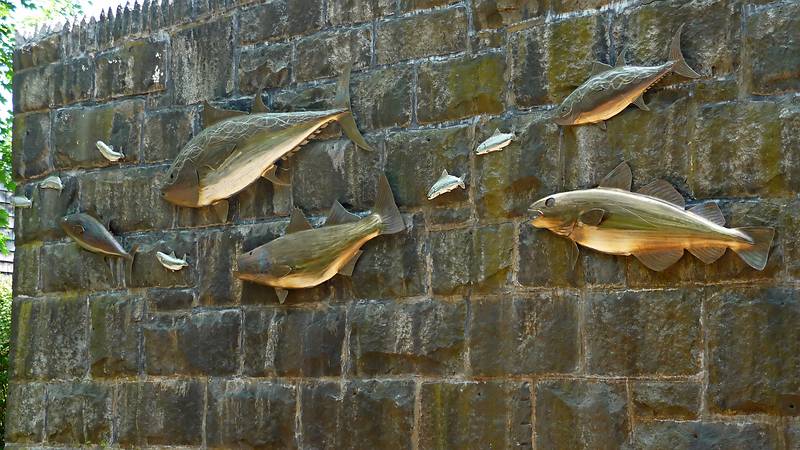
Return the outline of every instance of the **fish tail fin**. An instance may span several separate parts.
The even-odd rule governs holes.
[[[670,48],[670,54],[669,56],[670,60],[674,62],[672,69],[674,72],[688,78],[698,78],[701,76],[693,70],[686,62],[681,51],[680,45],[683,26],[683,23],[679,28],[672,40]]]
[[[767,227],[743,227],[735,229],[745,234],[753,240],[753,244],[745,248],[735,248],[733,249],[748,265],[757,270],[763,270],[766,266],[774,235],[774,229]]]
[[[374,209],[374,213],[378,215],[381,221],[381,234],[391,234],[403,231],[406,227],[399,210],[395,202],[391,188],[385,174],[381,174],[378,178],[377,185],[377,192],[376,201]]]
[[[359,147],[368,151],[375,151],[366,141],[358,129],[352,114],[350,102],[350,93],[349,88],[352,63],[348,63],[343,69],[338,82],[337,91],[334,103],[334,107],[347,110],[339,116],[337,120],[344,134]]]

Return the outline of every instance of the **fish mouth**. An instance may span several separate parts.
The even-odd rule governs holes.
[[[532,208],[528,210],[531,215],[530,219],[531,221],[535,221],[538,219],[545,216],[542,210]]]

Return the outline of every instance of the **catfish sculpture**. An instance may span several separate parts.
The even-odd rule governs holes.
[[[632,103],[643,110],[649,111],[642,97],[643,93],[659,80],[671,72],[690,78],[701,77],[685,61],[680,49],[680,38],[683,26],[681,25],[671,43],[669,61],[657,66],[625,66],[622,52],[617,58],[615,68],[600,62],[594,63],[592,76],[568,96],[554,112],[553,121],[560,125],[574,125],[590,123],[599,123],[604,126],[604,121],[616,115]]]
[[[134,257],[138,246],[134,246],[130,253],[125,251],[124,249],[106,227],[93,217],[84,213],[77,213],[61,218],[60,225],[63,231],[81,247],[91,252],[101,254],[108,257],[115,257],[127,260],[130,265],[129,272],[132,268]]]
[[[298,209],[294,209],[285,235],[258,247],[238,257],[238,271],[234,273],[240,279],[274,287],[281,303],[285,301],[289,289],[298,289],[316,286],[339,274],[350,276],[361,253],[360,248],[368,241],[380,235],[398,233],[406,228],[396,204],[386,177],[382,175],[378,178],[376,202],[372,213],[362,218],[347,212],[338,201],[334,202],[324,226],[314,230]]]
[[[722,256],[729,247],[755,270],[763,270],[766,265],[774,233],[772,228],[758,227],[726,228],[724,218],[716,203],[703,203],[685,210],[684,199],[672,185],[663,180],[654,181],[635,192],[631,192],[631,172],[627,163],[622,163],[605,178],[597,188],[559,193],[539,200],[531,205],[532,222],[535,227],[548,229],[573,241],[571,260],[574,268],[578,253],[577,244],[614,255],[633,255],[647,267],[655,271],[665,270],[680,259],[686,249],[706,264],[712,263]]]
[[[167,174],[167,180],[161,188],[162,196],[168,201],[177,205],[195,208],[222,203],[227,206],[227,199],[242,190],[262,176],[279,185],[289,185],[288,168],[285,161],[289,155],[299,149],[331,122],[337,121],[346,135],[358,146],[367,150],[372,150],[358,130],[350,109],[349,89],[350,69],[348,64],[340,78],[333,109],[318,111],[269,113],[261,98],[260,93],[256,95],[252,114],[215,109],[206,103],[204,114],[205,129],[189,141],[177,156]]]

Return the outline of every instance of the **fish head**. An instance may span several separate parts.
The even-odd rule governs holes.
[[[238,264],[238,272],[240,275],[253,274],[269,274],[272,268],[272,264],[268,249],[263,248],[256,248],[239,256],[237,260]]]
[[[547,229],[561,235],[568,235],[571,231],[578,218],[580,210],[567,192],[555,194],[539,199],[530,206],[529,211],[531,214],[531,222],[535,227]]]
[[[60,219],[59,224],[64,232],[69,236],[75,238],[82,238],[86,230],[86,225],[83,214],[71,214]]]
[[[190,207],[195,207],[199,206],[199,195],[200,193],[199,178],[196,170],[185,166],[180,167],[172,166],[166,175],[166,180],[161,187],[161,196],[166,200],[176,205]]]
[[[571,125],[575,124],[580,114],[575,105],[574,99],[570,96],[565,99],[556,109],[552,111],[550,117],[553,122],[559,125]]]

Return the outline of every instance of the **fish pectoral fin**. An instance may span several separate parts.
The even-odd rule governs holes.
[[[347,263],[338,270],[339,274],[350,277],[353,273],[356,262],[363,253],[363,251],[358,250],[354,255]]]
[[[335,200],[328,215],[326,219],[325,226],[356,222],[361,219],[357,216],[348,212],[339,202]]]
[[[584,212],[580,215],[579,219],[583,224],[593,226],[598,226],[602,221],[605,214],[604,210],[600,208],[594,208]]]
[[[723,226],[725,225],[726,221],[718,205],[714,202],[708,202],[702,204],[696,205],[688,209],[688,212],[698,215],[718,225]]]
[[[662,249],[650,251],[645,250],[633,253],[634,256],[643,264],[650,269],[656,271],[662,271],[674,264],[683,256],[684,252],[683,248],[678,248],[674,249]]]
[[[568,256],[571,270],[575,269],[579,255],[579,249],[578,244],[574,241],[570,240],[571,244],[569,248],[569,252]]]
[[[624,55],[627,50],[627,47],[623,47],[617,55],[615,62],[615,66],[613,67],[621,67],[625,66],[625,64]]]
[[[207,128],[214,124],[227,119],[248,114],[245,112],[234,110],[229,110],[213,107],[208,101],[204,101],[203,106],[202,119],[203,117],[203,127]]]
[[[609,65],[598,61],[597,61],[592,64],[591,74],[592,76],[609,70],[613,67]]]
[[[278,298],[280,304],[284,303],[288,295],[288,290],[276,287],[275,288],[275,292]]]
[[[603,179],[600,182],[598,187],[613,188],[630,191],[632,180],[632,175],[631,170],[627,162],[622,162]]]
[[[657,198],[684,208],[685,206],[685,201],[682,195],[676,190],[672,184],[664,180],[656,180],[640,188],[637,193]]]
[[[643,94],[636,98],[636,100],[632,103],[642,110],[646,111],[650,111],[649,107],[645,104],[643,97]]]
[[[688,249],[690,253],[702,261],[706,264],[710,264],[722,257],[725,252],[727,247],[722,246],[720,247],[702,247],[690,248]]]
[[[280,278],[284,277],[288,275],[292,272],[291,266],[279,264],[281,265],[274,265],[270,267],[269,272],[270,275],[276,278]]]
[[[276,185],[284,186],[288,186],[291,184],[290,173],[288,170],[279,169],[277,165],[273,165],[268,168],[262,173],[262,177],[268,180]]]
[[[263,101],[262,94],[262,90],[260,87],[254,98],[254,103],[252,108],[251,113],[265,113],[270,112]]]
[[[292,211],[290,221],[285,233],[288,234],[300,231],[312,229],[312,227],[299,208],[295,207]]]

